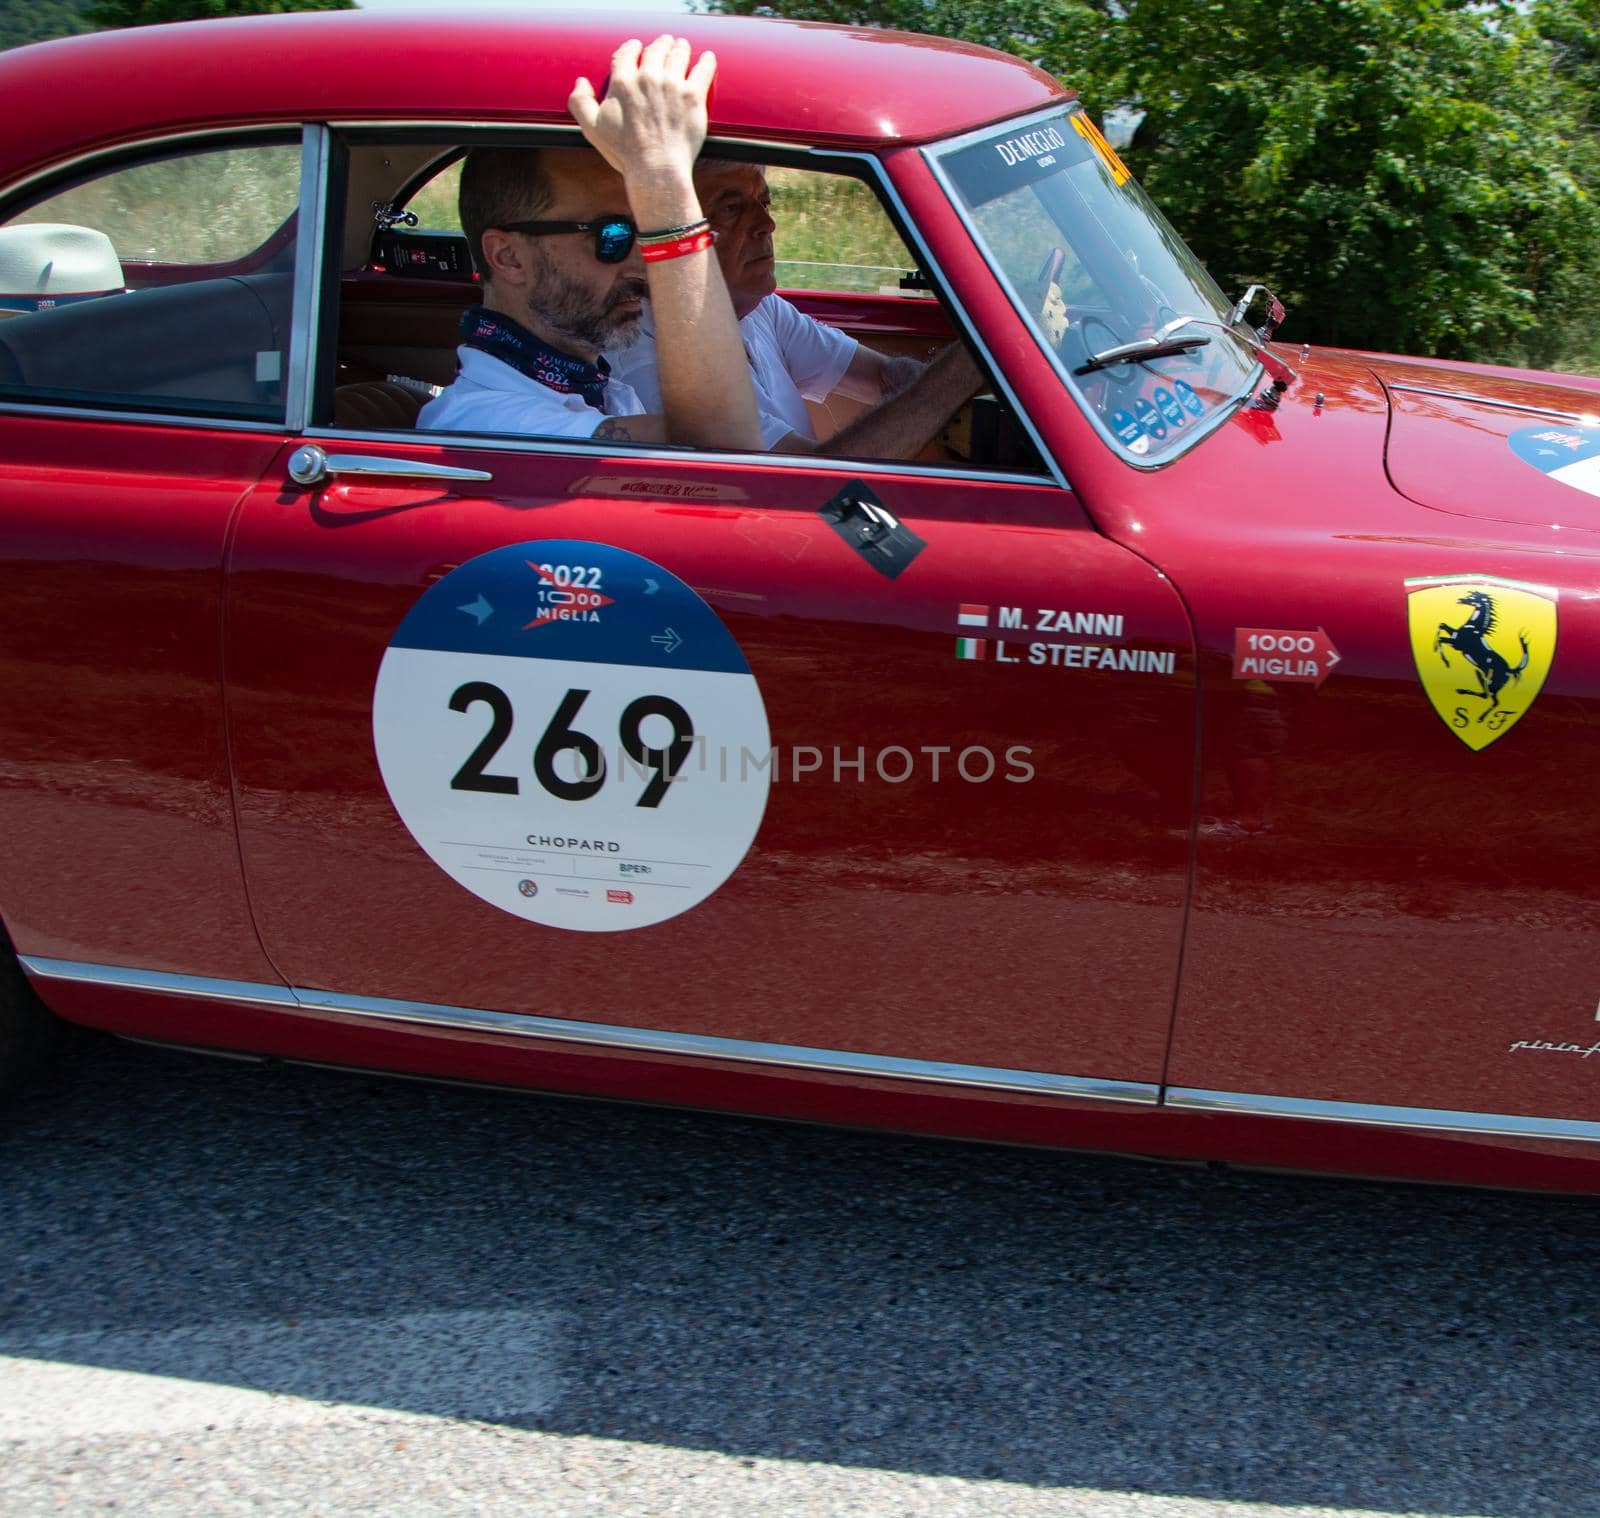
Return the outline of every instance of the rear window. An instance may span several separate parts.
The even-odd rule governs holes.
[[[297,208],[300,183],[300,147],[289,143],[278,146],[253,146],[184,154],[136,164],[77,185],[35,205],[14,220],[18,223],[51,223],[91,226],[106,234],[124,263],[205,264],[237,262],[266,245],[284,226]]]

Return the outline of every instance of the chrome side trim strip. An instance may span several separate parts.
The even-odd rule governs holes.
[[[133,969],[22,955],[17,957],[27,974],[38,978],[153,992],[159,994],[195,997],[292,1010],[299,1005],[292,991],[284,986],[182,975],[146,969]]]
[[[1187,1088],[1167,1088],[1164,1105],[1179,1109],[1234,1113],[1486,1135],[1600,1142],[1600,1122],[1395,1106],[1224,1092]]]
[[[858,1075],[1025,1092],[1033,1094],[1155,1105],[1159,1092],[1154,1085],[982,1066],[973,1066],[686,1033],[377,998],[359,997],[296,987],[294,992],[305,1006],[350,1015],[487,1031],[558,1042],[590,1044],[640,1052],[677,1055]]]
[[[1594,414],[1584,415],[1562,411],[1552,408],[1529,406],[1475,393],[1434,388],[1406,383],[1392,383],[1387,386],[1393,392],[1405,392],[1483,405],[1529,415],[1550,418],[1574,424],[1594,424]],[[1596,412],[1600,414],[1600,395],[1596,396]]]
[[[646,1053],[679,1055],[770,1066],[1099,1101],[1155,1106],[1160,1092],[1155,1085],[1001,1068],[955,1064],[500,1012],[446,1005],[345,995],[326,991],[255,984],[19,955],[25,970],[41,978],[253,1004],[279,1010],[322,1012],[384,1021],[490,1032],[552,1042],[585,1044]]]

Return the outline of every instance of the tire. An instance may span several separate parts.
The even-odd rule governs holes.
[[[0,927],[0,1099],[9,1096],[38,1068],[58,1042],[63,1027],[37,998],[23,973],[4,929]]]

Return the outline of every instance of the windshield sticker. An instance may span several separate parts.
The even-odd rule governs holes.
[[[761,693],[738,646],[710,606],[670,571],[620,548],[576,540],[544,540],[506,546],[467,561],[430,587],[401,622],[384,654],[373,696],[373,736],[380,772],[394,808],[421,848],[457,884],[494,907],[535,924],[583,932],[619,931],[659,924],[700,904],[729,878],[747,854],[762,821],[770,783],[770,737]]]
[[[1132,412],[1122,407],[1111,412],[1110,427],[1117,440],[1132,453],[1142,454],[1148,451],[1150,440],[1140,422]]]
[[[1134,415],[1140,427],[1149,438],[1156,441],[1166,439],[1168,428],[1156,406],[1148,399],[1142,396],[1134,401]]]
[[[1161,386],[1153,392],[1154,402],[1164,420],[1172,427],[1181,427],[1187,421],[1187,415],[1171,390]]]
[[[1192,416],[1199,417],[1205,409],[1203,400],[1186,381],[1178,380],[1172,385],[1177,399],[1184,410]]]
[[[1523,428],[1509,435],[1508,442],[1517,456],[1554,480],[1594,496],[1600,496],[1600,427],[1544,425]]]
[[[1441,720],[1469,749],[1480,751],[1511,730],[1538,697],[1553,661],[1557,634],[1557,590],[1483,575],[1452,575],[1405,580],[1412,654],[1426,695]]]
[[[1114,183],[1120,186],[1133,176],[1103,134],[1086,112],[1078,111],[1070,117],[1071,124],[1078,134],[1090,143],[1111,172]]]
[[[1068,128],[1078,118],[1074,112],[1008,136],[995,136],[942,157],[941,163],[968,205],[976,207],[1060,172],[1065,168],[1094,159],[1096,151],[1090,140]]]

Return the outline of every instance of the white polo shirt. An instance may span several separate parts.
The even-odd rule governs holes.
[[[774,294],[767,297],[738,324],[751,366],[764,446],[770,449],[791,431],[816,441],[805,400],[822,401],[835,388],[853,359],[859,345],[855,339],[800,312],[793,304]],[[652,317],[646,301],[638,340],[630,347],[606,355],[614,384],[621,378],[637,394],[646,412],[662,412]]]
[[[528,377],[506,363],[478,349],[464,346],[457,348],[460,372],[454,383],[420,409],[416,426],[421,429],[588,438],[608,416],[644,415],[646,409],[636,392],[613,373],[604,390],[604,410],[591,406],[579,393],[559,391]]]

